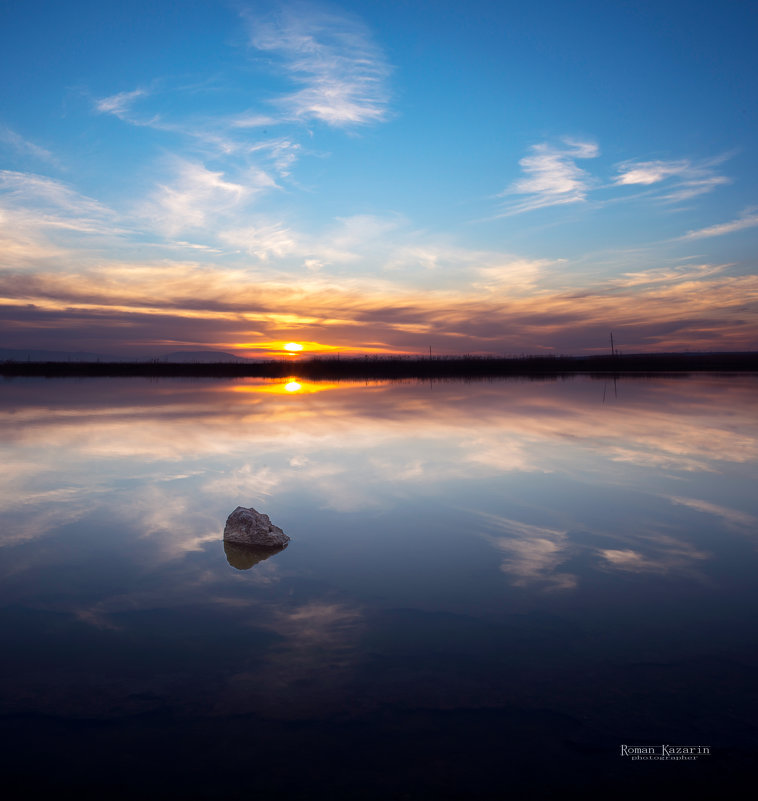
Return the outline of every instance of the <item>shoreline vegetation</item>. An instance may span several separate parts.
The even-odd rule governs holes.
[[[456,378],[464,379],[518,376],[553,376],[577,374],[644,374],[704,372],[758,372],[758,352],[734,352],[730,353],[678,353],[575,356],[533,356],[505,357],[483,356],[442,356],[420,357],[370,356],[342,358],[331,356],[306,358],[292,357],[254,361],[211,362],[131,361],[118,362],[56,361],[0,361],[0,375],[7,377],[177,377],[260,378],[283,379],[294,375],[305,380],[352,380]]]

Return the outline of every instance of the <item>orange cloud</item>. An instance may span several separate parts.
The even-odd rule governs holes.
[[[426,290],[375,278],[357,278],[341,281],[318,275],[295,281],[247,270],[170,263],[144,265],[115,264],[69,274],[5,272],[0,275],[0,314],[11,341],[42,339],[57,329],[61,333],[57,346],[102,350],[108,345],[136,353],[170,345],[231,349],[240,355],[276,352],[288,341],[303,342],[308,353],[420,353],[430,346],[438,353],[590,352],[605,349],[609,330],[624,350],[689,349],[748,349],[758,347],[758,275],[727,275],[724,268],[705,265],[685,270],[643,271],[583,289],[545,288],[532,294],[511,293],[507,282],[484,291],[472,283],[467,291]]]

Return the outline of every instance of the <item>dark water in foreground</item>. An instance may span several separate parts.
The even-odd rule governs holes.
[[[574,788],[592,797],[708,797],[754,774],[758,729],[758,581],[758,377],[709,376],[681,378],[444,383],[288,385],[263,381],[15,380],[0,384],[2,483],[0,620],[3,648],[0,717],[2,788],[16,798],[39,791],[89,798],[542,798]],[[256,564],[222,547],[225,517],[238,505],[255,506],[293,538],[288,549]],[[710,747],[695,760],[631,760],[621,745]]]

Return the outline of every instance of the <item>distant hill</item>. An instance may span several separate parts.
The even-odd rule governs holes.
[[[0,362],[8,361],[17,362],[54,362],[58,363],[73,362],[96,363],[145,362],[160,361],[158,362],[187,364],[198,363],[233,363],[240,362],[244,363],[250,360],[224,352],[208,350],[188,351],[176,351],[156,358],[115,356],[111,354],[107,354],[79,351],[75,352],[34,349],[20,349],[0,348]]]
[[[175,351],[159,358],[160,362],[179,363],[212,363],[235,362],[244,362],[248,360],[243,357],[239,357],[225,352],[205,350],[198,351]]]
[[[75,352],[48,350],[0,348],[0,361],[9,361],[24,362],[28,361],[43,362],[117,362],[125,360],[111,355],[77,351]]]

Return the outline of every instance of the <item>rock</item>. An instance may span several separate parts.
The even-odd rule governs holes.
[[[283,550],[287,546],[274,548],[268,547],[265,548],[247,545],[243,545],[229,541],[224,541],[223,545],[228,564],[238,570],[248,570],[260,562],[267,559]]]
[[[243,545],[252,546],[259,548],[275,548],[280,549],[286,545],[290,539],[280,528],[272,524],[267,514],[258,513],[254,508],[237,507],[229,516],[224,529],[223,540]]]

